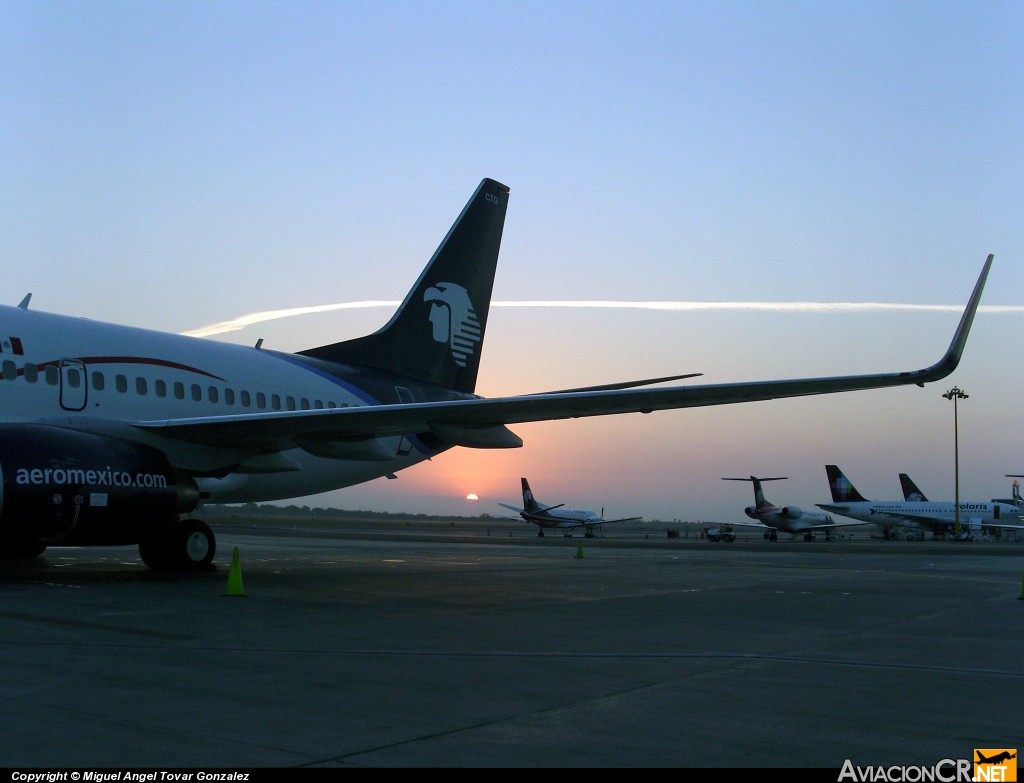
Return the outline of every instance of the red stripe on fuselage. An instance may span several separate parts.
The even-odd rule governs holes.
[[[165,360],[146,357],[132,357],[126,356],[120,357],[111,356],[107,357],[64,357],[73,358],[87,365],[94,364],[138,364],[169,368],[189,372],[220,381],[227,382],[224,378],[191,366]],[[59,366],[61,360],[56,360],[36,364],[37,367],[45,367],[50,365]]]

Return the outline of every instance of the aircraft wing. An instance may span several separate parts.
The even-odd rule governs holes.
[[[831,530],[839,527],[856,526],[862,526],[870,523],[866,521],[844,522],[836,522],[824,523],[813,525],[807,525],[801,528],[801,530],[813,531],[814,530]]]
[[[498,505],[508,509],[522,513],[526,513],[526,509],[499,502]],[[536,509],[534,513],[539,513],[562,507],[565,503],[552,506],[548,506]]]
[[[133,422],[134,428],[206,446],[229,445],[263,451],[292,448],[304,439],[317,441],[352,440],[431,432],[452,445],[487,448],[521,446],[523,441],[503,427],[510,424],[719,405],[927,383],[947,378],[958,366],[993,259],[990,254],[985,263],[947,351],[938,362],[921,370],[831,377],[652,388],[617,388],[532,394],[492,399],[479,398],[421,403],[369,405],[321,410],[287,411]]]
[[[564,507],[565,503],[555,505],[536,508],[534,513],[541,513]]]
[[[547,394],[556,394],[589,391],[593,391],[612,390],[659,384],[665,382],[685,379],[695,377],[699,377],[703,373],[688,373],[678,375],[613,383],[591,386],[545,392]]]

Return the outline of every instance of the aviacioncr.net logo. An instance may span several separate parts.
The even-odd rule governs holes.
[[[850,759],[845,759],[837,783],[967,783],[971,780],[972,762],[966,759],[942,759],[930,767],[903,765],[881,766],[855,766]]]
[[[458,284],[441,282],[427,289],[424,294],[424,301],[431,303],[428,317],[431,322],[433,339],[437,342],[448,344],[453,358],[458,366],[465,367],[467,358],[475,352],[476,345],[481,339],[481,329],[477,316],[466,289]]]
[[[992,781],[998,783],[1015,783],[1017,779],[1017,750],[1002,748],[998,749],[984,748],[975,748],[974,771],[973,781]]]

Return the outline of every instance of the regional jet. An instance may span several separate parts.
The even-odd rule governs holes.
[[[225,343],[37,311],[25,296],[20,305],[0,307],[0,549],[12,556],[36,556],[51,546],[138,545],[141,559],[155,570],[209,569],[217,547],[212,529],[197,516],[205,504],[275,501],[326,492],[395,474],[457,446],[482,449],[521,447],[524,442],[507,427],[521,423],[655,411],[931,383],[947,377],[959,364],[992,262],[986,259],[946,353],[935,364],[919,370],[829,377],[647,388],[648,380],[486,399],[475,393],[510,188],[492,179],[483,179],[390,320],[373,334],[289,353]],[[386,208],[408,210],[408,191],[403,189]]]
[[[830,515],[812,511],[806,511],[795,505],[788,505],[780,508],[767,500],[763,491],[762,482],[787,479],[787,477],[760,477],[750,476],[746,478],[723,478],[723,480],[748,481],[753,484],[755,504],[744,509],[746,516],[756,521],[756,526],[769,528],[767,535],[770,541],[777,541],[779,531],[796,535],[802,535],[805,541],[813,541],[816,532],[823,531],[826,535],[826,539],[830,539],[837,528],[863,525],[863,522],[836,522]],[[739,525],[750,525],[751,523],[738,522]]]
[[[538,526],[538,536],[543,537],[545,529],[556,529],[562,531],[565,537],[571,537],[572,531],[583,527],[585,538],[592,538],[596,529],[602,525],[617,522],[641,520],[641,516],[615,519],[604,519],[604,508],[599,514],[593,510],[569,508],[562,504],[551,506],[542,505],[535,498],[526,478],[522,476],[521,483],[523,508],[503,503],[498,504],[503,507],[517,512],[522,519]]]

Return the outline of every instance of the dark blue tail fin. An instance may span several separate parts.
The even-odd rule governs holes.
[[[905,501],[922,502],[928,501],[927,499],[910,478],[908,474],[900,473],[899,476],[904,495]]]
[[[826,469],[833,502],[867,502],[867,499],[862,496],[836,465],[827,465]]]
[[[521,480],[523,507],[525,511],[535,512],[539,510],[540,508],[534,497],[531,489],[526,478],[522,476]]]
[[[462,392],[472,393],[475,387],[509,194],[509,187],[490,179],[484,179],[436,251],[421,275],[387,325],[371,335],[302,351],[302,355],[333,362],[373,368],[436,384]]]

